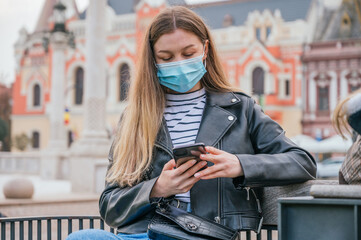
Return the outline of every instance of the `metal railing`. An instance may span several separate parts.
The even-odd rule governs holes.
[[[33,217],[11,218],[0,218],[0,232],[1,240],[9,239],[12,240],[24,240],[26,235],[28,240],[36,239],[38,240],[45,239],[49,240],[54,239],[60,240],[64,238],[74,231],[85,229],[100,229],[107,230],[114,233],[114,229],[107,226],[102,219],[98,216],[53,216],[51,217]]]
[[[50,216],[48,217],[33,217],[11,218],[0,218],[0,234],[1,240],[5,240],[8,239],[13,240],[17,239],[22,240],[26,239],[31,240],[35,239],[39,240],[44,239],[50,240],[55,239],[59,240],[64,239],[72,232],[84,229],[102,229],[110,232],[115,233],[115,229],[106,225],[102,219],[98,216]],[[253,240],[273,240],[277,239],[277,225],[264,225],[260,234],[249,231],[240,232],[240,239]]]

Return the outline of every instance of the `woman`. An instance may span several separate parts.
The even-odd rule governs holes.
[[[335,128],[336,132],[346,139],[346,135],[349,134],[354,136],[354,143],[348,151],[345,159],[341,167],[339,174],[339,184],[361,184],[361,89],[360,89],[351,94],[338,104],[334,111],[333,116],[333,124]]]
[[[119,238],[142,237],[147,240],[147,227],[155,212],[154,200],[174,196],[177,200],[170,202],[175,206],[182,208],[200,216],[235,229],[246,229],[257,230],[261,224],[261,211],[257,193],[257,187],[288,184],[313,179],[316,172],[314,159],[309,154],[286,138],[280,126],[263,113],[260,107],[248,96],[240,92],[235,92],[227,80],[216,52],[214,43],[209,31],[202,19],[189,9],[182,7],[172,7],[161,12],[153,21],[145,34],[145,40],[141,52],[137,75],[130,88],[128,105],[122,117],[117,135],[109,154],[110,166],[107,177],[107,183],[99,202],[101,215],[107,224],[118,229]],[[201,162],[189,161],[177,168],[172,153],[172,148],[183,144],[201,142],[206,144],[207,154],[201,154]]]

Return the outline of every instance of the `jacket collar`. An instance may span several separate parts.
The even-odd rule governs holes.
[[[206,145],[212,146],[216,146],[219,141],[224,135],[231,126],[236,122],[237,118],[236,116],[224,108],[237,104],[241,102],[240,98],[236,96],[233,92],[226,92],[224,93],[207,91],[207,99],[203,114],[201,123],[196,140],[196,142],[202,142]],[[164,117],[155,143],[156,147],[160,147],[171,155],[173,146]]]

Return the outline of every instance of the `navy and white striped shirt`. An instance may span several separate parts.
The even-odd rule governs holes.
[[[172,141],[174,147],[181,145],[194,143],[196,138],[202,117],[203,111],[205,104],[206,100],[206,96],[205,89],[203,88],[199,90],[194,92],[182,94],[166,94],[166,106],[165,110],[164,115]]]
[[[164,115],[173,145],[175,147],[186,144],[190,144],[195,143],[202,117],[203,111],[206,101],[206,93],[204,88],[194,92],[181,94],[166,94],[166,106],[165,110]],[[185,202],[190,202],[190,192],[182,194],[177,194],[176,197],[178,199]]]

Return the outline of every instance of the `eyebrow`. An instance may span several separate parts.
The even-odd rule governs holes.
[[[181,50],[184,50],[188,48],[196,46],[193,44],[189,44],[191,45],[188,45]],[[165,50],[159,50],[158,53],[163,53],[161,52],[167,53],[171,53],[171,51]]]

